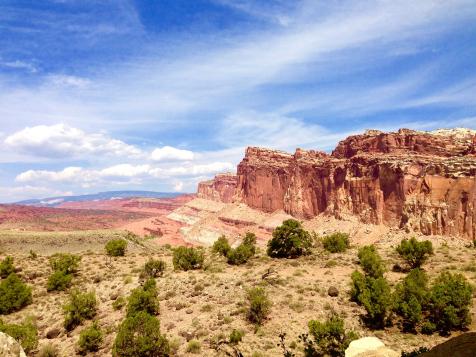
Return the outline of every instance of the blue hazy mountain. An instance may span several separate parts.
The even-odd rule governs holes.
[[[38,206],[54,207],[63,203],[68,202],[93,201],[96,200],[107,200],[123,198],[171,198],[179,196],[182,193],[172,192],[137,191],[108,191],[106,192],[101,192],[93,194],[89,194],[72,196],[61,196],[38,199],[30,199],[17,202],[15,204]]]

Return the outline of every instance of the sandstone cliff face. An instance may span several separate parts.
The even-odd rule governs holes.
[[[200,182],[198,186],[197,197],[225,203],[231,203],[235,194],[236,189],[237,185],[237,179],[236,175],[229,173],[222,174],[216,175],[214,179],[208,181]]]
[[[310,218],[323,213],[341,217],[348,214],[358,216],[360,220],[367,223],[384,224],[419,231],[425,234],[457,235],[472,239],[476,238],[476,161],[475,151],[476,132],[462,129],[425,132],[402,129],[395,133],[384,133],[372,130],[362,135],[352,136],[340,142],[332,154],[328,155],[322,152],[298,150],[293,155],[282,152],[258,148],[247,148],[245,157],[238,166],[237,183],[234,200],[245,203],[251,207],[269,212],[281,209],[297,218]]]
[[[472,153],[474,145],[474,131],[467,129],[459,129],[447,130],[443,129],[432,132],[422,132],[405,129],[401,129],[395,133],[386,133],[374,130],[371,130],[362,135],[351,136],[340,142],[332,154],[334,157],[345,158],[349,158],[360,153],[384,153],[403,154],[416,153],[424,155],[447,157],[461,156]]]

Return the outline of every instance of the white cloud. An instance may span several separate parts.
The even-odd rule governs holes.
[[[17,175],[15,181],[25,183],[31,183],[60,182],[74,184],[79,184],[83,187],[90,187],[97,184],[111,182],[111,180],[120,180],[116,182],[133,182],[139,179],[169,179],[175,177],[187,177],[201,175],[208,175],[226,171],[234,170],[235,166],[228,162],[214,162],[207,164],[203,164],[168,167],[153,167],[147,164],[131,165],[133,164],[120,164],[100,169],[87,169],[79,167],[67,167],[60,171],[40,170],[28,170]]]
[[[113,139],[101,133],[87,133],[79,129],[63,124],[57,124],[55,125],[40,125],[32,127],[27,127],[8,136],[4,141],[7,146],[20,152],[36,156],[49,157],[77,156],[98,155],[110,155],[124,157],[136,157],[141,154],[141,150],[134,146],[127,144],[120,140]]]
[[[67,191],[59,190],[52,188],[40,186],[34,186],[27,185],[23,186],[5,187],[0,186],[0,196],[3,202],[16,202],[22,200],[34,198],[44,197],[59,196],[68,196],[72,195],[72,191]]]
[[[28,170],[17,175],[15,180],[18,182],[55,182],[72,183],[90,186],[96,184],[102,180],[117,179],[132,179],[137,177],[150,175],[151,167],[148,165],[119,164],[98,170],[96,169],[87,169],[80,167],[68,167],[60,171],[38,170]]]
[[[141,52],[141,56],[122,63],[106,64],[88,73],[97,73],[89,79],[61,74],[47,74],[38,80],[16,85],[14,80],[0,77],[0,117],[4,119],[2,130],[12,134],[5,141],[5,145],[16,152],[8,161],[16,162],[19,152],[48,158],[71,157],[92,162],[85,168],[67,168],[59,171],[29,170],[17,176],[18,182],[70,182],[83,186],[110,187],[115,181],[124,183],[142,180],[172,188],[178,177],[186,189],[198,177],[235,169],[247,145],[266,146],[291,151],[298,146],[311,148],[330,149],[351,130],[364,126],[368,115],[398,109],[432,106],[456,107],[469,118],[466,122],[474,127],[473,113],[465,109],[474,108],[474,76],[462,82],[453,67],[456,63],[451,53],[437,53],[393,66],[396,52],[402,57],[420,50],[429,54],[442,35],[454,34],[475,19],[474,0],[438,1],[374,1],[362,3],[349,1],[327,3],[310,0],[298,1],[285,12],[278,7],[263,13],[259,3],[249,0],[215,0],[257,17],[263,16],[269,23],[258,28],[246,27],[236,37],[232,31],[209,37],[201,35],[199,39],[192,35],[190,41],[169,41],[177,47],[149,46],[161,49]],[[206,126],[214,130],[203,130],[203,141],[217,142],[222,149],[212,152],[194,152],[167,146],[148,152],[101,133],[104,128],[140,137],[146,142],[163,134],[158,141],[172,144],[183,141],[182,133]],[[336,134],[318,123],[330,122],[336,115],[344,118]],[[94,160],[114,156],[106,166]],[[8,66],[29,69],[21,62],[12,62]],[[413,118],[401,116],[395,127]],[[423,118],[418,125],[430,125],[431,119]],[[83,161],[69,165],[87,165]],[[150,160],[148,166],[140,160]],[[74,128],[88,128],[87,132]],[[4,150],[2,161],[8,156]],[[175,140],[168,142],[167,135]]]
[[[98,172],[100,177],[134,177],[146,174],[148,174],[151,169],[149,165],[138,165],[124,164],[120,164],[114,166],[103,169]]]
[[[83,169],[80,167],[68,167],[60,171],[36,170],[30,170],[20,173],[16,178],[16,182],[24,182],[47,181],[57,182],[64,181],[75,181],[79,176],[83,174]]]
[[[155,161],[190,161],[194,159],[194,154],[192,151],[179,149],[169,146],[165,146],[163,147],[154,149],[151,154],[150,158]]]
[[[47,78],[50,83],[56,86],[65,87],[71,87],[84,88],[91,84],[91,81],[88,79],[75,76],[67,75],[57,74],[55,75],[51,75]]]
[[[417,48],[438,33],[451,30],[453,25],[474,18],[474,1],[405,1],[345,2],[341,5],[325,5],[321,2],[311,1],[296,2],[297,6],[279,6],[270,13],[277,18],[284,16],[289,20],[288,26],[250,31],[232,38],[224,36],[220,42],[215,35],[206,46],[206,36],[183,43],[183,48],[171,48],[166,54],[147,52],[138,59],[97,71],[103,74],[92,79],[94,84],[85,94],[81,89],[76,92],[46,86],[27,88],[0,88],[0,116],[10,118],[10,123],[38,121],[34,115],[41,115],[42,122],[65,120],[75,126],[87,124],[104,128],[112,125],[126,129],[132,127],[146,129],[151,123],[168,122],[176,116],[210,109],[231,112],[253,107],[268,96],[267,85],[304,82],[323,83],[314,93],[324,94],[329,90],[328,77],[344,71],[359,72],[373,68],[377,59],[383,61],[390,51],[410,43]],[[262,13],[259,5],[252,1],[215,0],[249,12]],[[281,105],[293,104],[303,95],[299,93],[286,96]],[[82,79],[74,79],[61,74],[56,76],[66,83],[82,83]],[[338,110],[340,101],[336,99],[327,105]],[[193,115],[180,120],[196,125]],[[426,83],[435,77],[429,73],[420,83]],[[357,88],[350,96],[360,93],[361,88]],[[373,83],[364,83],[365,88],[373,87]],[[394,96],[391,100],[399,102],[400,98]],[[325,102],[316,109],[327,107]],[[245,103],[240,95],[247,95]],[[208,48],[202,52],[200,46]],[[336,59],[342,60],[336,66]],[[355,66],[356,61],[363,66]]]
[[[181,177],[203,175],[209,175],[226,171],[235,171],[236,166],[229,162],[210,162],[212,163],[205,164],[187,165],[171,167],[163,168],[154,168],[149,171],[150,175],[158,178],[165,177]]]
[[[0,66],[17,69],[22,69],[26,70],[31,73],[35,73],[39,71],[38,70],[35,65],[31,63],[23,61],[17,60],[13,61],[10,61],[0,62]]]
[[[106,75],[94,78],[94,87],[86,94],[79,95],[56,88],[30,88],[27,93],[9,88],[2,89],[0,96],[0,116],[13,116],[30,122],[32,114],[41,114],[45,121],[63,118],[77,126],[82,122],[97,126],[99,122],[124,127],[143,125],[148,123],[167,122],[171,116],[212,108],[237,110],[245,105],[239,96],[261,86],[284,83],[308,82],[314,77],[318,83],[320,78],[354,68],[355,61],[366,64],[363,68],[358,66],[355,71],[372,68],[375,64],[375,57],[384,58],[388,51],[410,42],[416,47],[439,31],[449,31],[452,25],[474,16],[474,2],[461,0],[444,2],[424,1],[381,1],[330,6],[321,14],[322,2],[308,1],[299,2],[298,9],[275,13],[291,19],[290,26],[266,31],[252,31],[236,38],[224,38],[222,42],[213,37],[209,44],[210,50],[198,51],[197,46],[206,46],[202,39],[184,43],[183,52],[170,50],[173,58],[154,54],[111,68],[108,63],[107,71],[97,71]],[[267,95],[265,91],[261,91],[250,99],[249,107]],[[234,2],[223,0],[249,9],[250,1]],[[301,94],[289,96],[284,102],[293,103]],[[345,58],[339,65],[335,65],[336,58]],[[351,56],[342,55],[342,51],[350,51]],[[422,84],[433,78],[422,78]],[[326,87],[315,92],[325,93]],[[365,87],[372,87],[371,83],[365,83]],[[64,81],[76,83],[76,79]],[[330,104],[338,106],[339,102]]]
[[[194,175],[208,175],[216,173],[218,173],[226,171],[235,171],[236,167],[236,166],[228,162],[214,162],[207,164],[195,165],[191,167],[190,173]]]
[[[182,181],[178,181],[180,182],[175,183],[174,187],[174,191],[176,192],[180,192],[182,191],[184,187],[184,183]]]
[[[231,115],[224,119],[220,129],[220,134],[218,138],[223,145],[236,146],[259,146],[285,150],[293,150],[297,147],[315,146],[325,140],[329,133],[326,129],[318,125],[308,124],[296,118],[269,113],[260,113],[252,111],[247,111]]]
[[[226,6],[242,12],[253,17],[278,24],[282,26],[288,26],[292,20],[288,13],[289,13],[292,7],[285,4],[290,5],[294,2],[279,2],[275,4],[273,1],[263,3],[252,0],[212,0],[221,5]]]

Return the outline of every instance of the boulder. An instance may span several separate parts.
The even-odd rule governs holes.
[[[428,352],[422,354],[421,357],[445,357],[449,356],[454,357],[472,357],[476,356],[476,332],[468,332],[452,338],[434,347]]]
[[[328,295],[332,297],[337,297],[339,294],[339,290],[334,286],[330,286],[332,287],[329,287],[328,291]]]
[[[23,349],[19,343],[14,339],[10,336],[2,332],[0,332],[0,356],[5,357],[26,357],[26,355]]]
[[[351,342],[345,352],[345,357],[400,357],[399,353],[386,347],[382,341],[376,337],[365,337],[358,339]]]
[[[53,339],[57,337],[58,337],[61,332],[62,331],[58,328],[53,328],[49,330],[48,330],[46,334],[46,338],[49,339]]]

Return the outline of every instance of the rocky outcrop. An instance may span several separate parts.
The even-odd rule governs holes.
[[[2,332],[0,332],[0,356],[5,357],[26,357],[26,355],[23,349],[19,343],[14,339],[10,336]]]
[[[386,133],[375,130],[370,130],[361,135],[351,136],[340,142],[332,154],[334,157],[345,158],[349,158],[361,153],[378,153],[407,155],[412,153],[433,156],[446,157],[462,156],[473,152],[474,146],[474,140],[476,140],[476,134],[473,130],[467,129],[443,129],[430,132],[424,132],[405,129],[401,129],[397,132]]]
[[[452,338],[434,347],[428,352],[421,354],[421,357],[445,357],[449,356],[456,357],[474,357],[476,354],[476,332],[468,332],[461,335]]]
[[[354,215],[366,223],[389,225],[429,234],[456,235],[472,239],[476,238],[476,157],[475,153],[476,131],[465,129],[441,130],[433,132],[425,132],[402,129],[397,132],[387,133],[372,131],[350,137],[340,142],[331,155],[322,152],[298,150],[293,154],[272,150],[253,147],[248,148],[244,158],[238,166],[236,189],[233,200],[266,212],[281,210],[297,218],[311,218],[319,214],[328,214],[340,218],[346,215]],[[199,186],[199,192],[211,199],[226,195],[226,202],[230,202],[232,185],[224,185],[217,179]],[[228,189],[219,189],[220,184]]]
[[[237,185],[237,176],[231,173],[222,174],[216,175],[214,179],[212,180],[201,182],[199,183],[198,188],[197,197],[210,200],[226,203],[231,203],[235,194],[236,189]]]
[[[351,342],[348,347],[345,351],[345,357],[398,357],[401,355],[395,351],[388,348],[385,345],[381,340],[376,337],[364,337],[359,339],[358,339]]]

